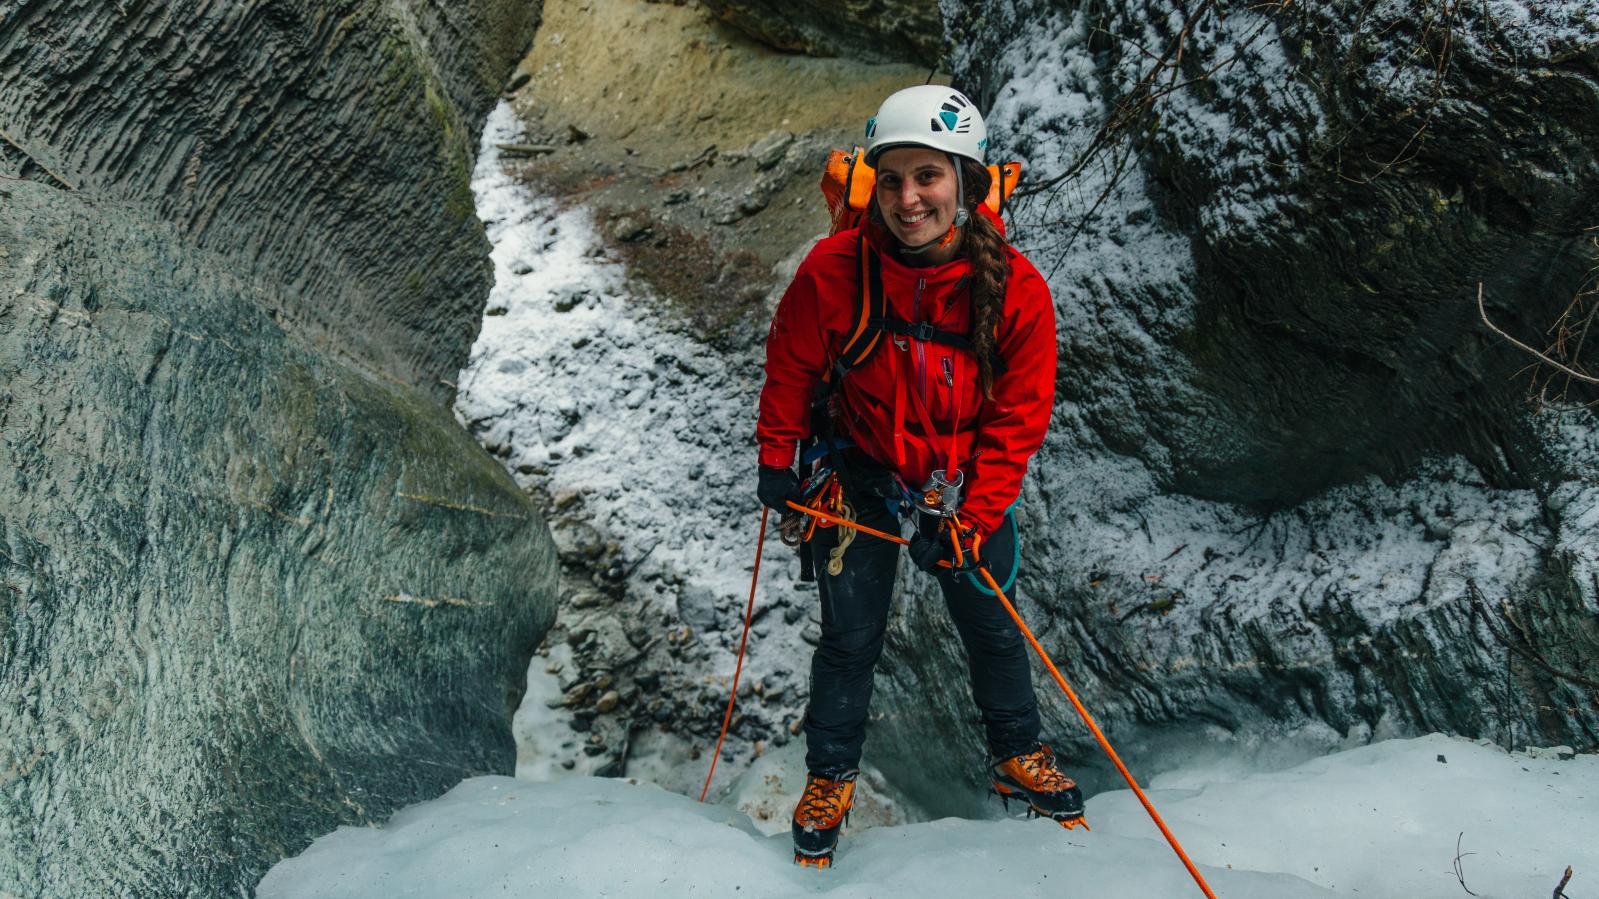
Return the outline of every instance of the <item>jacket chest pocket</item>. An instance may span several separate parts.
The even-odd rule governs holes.
[[[981,401],[978,366],[975,357],[969,352],[935,343],[925,344],[923,381],[929,413],[941,430],[950,427],[960,428],[975,417]]]

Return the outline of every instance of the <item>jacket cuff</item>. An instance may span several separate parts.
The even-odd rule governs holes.
[[[791,445],[787,446],[768,446],[764,445],[759,448],[758,465],[775,468],[792,468],[796,452],[795,448]]]

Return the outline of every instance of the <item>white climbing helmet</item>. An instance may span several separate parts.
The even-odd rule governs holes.
[[[946,85],[921,85],[898,91],[884,100],[875,116],[868,121],[866,129],[866,163],[875,167],[880,153],[897,146],[924,146],[984,164],[987,145],[986,125],[975,105],[962,93]]]

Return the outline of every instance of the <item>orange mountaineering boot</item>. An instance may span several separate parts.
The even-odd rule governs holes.
[[[858,770],[849,770],[832,777],[809,772],[805,789],[794,813],[792,825],[795,864],[820,869],[830,867],[841,826],[847,820],[853,799]]]
[[[991,766],[993,790],[1008,805],[1010,799],[1019,799],[1026,803],[1030,814],[1050,818],[1070,830],[1079,826],[1087,829],[1081,792],[1075,782],[1056,767],[1054,755],[1049,746],[1041,743],[1036,750],[994,762]]]

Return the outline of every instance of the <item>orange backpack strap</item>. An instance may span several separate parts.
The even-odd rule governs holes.
[[[882,337],[882,330],[878,324],[885,318],[887,307],[882,281],[881,259],[878,253],[866,245],[863,234],[857,234],[856,253],[858,268],[858,285],[854,307],[854,326],[839,355],[834,369],[841,375],[863,363],[876,348]]]

